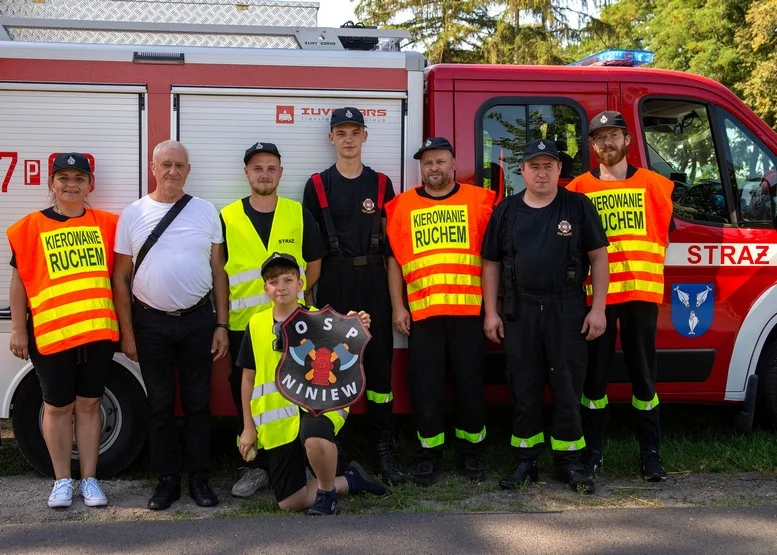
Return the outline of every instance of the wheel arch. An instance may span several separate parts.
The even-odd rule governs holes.
[[[763,292],[754,302],[743,321],[736,338],[728,370],[725,397],[726,401],[743,401],[745,397],[746,385],[749,378],[756,373],[757,366],[765,346],[777,337],[777,312],[774,307],[777,307],[777,283]]]

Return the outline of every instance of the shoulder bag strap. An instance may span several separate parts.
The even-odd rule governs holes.
[[[184,194],[168,211],[157,224],[142,246],[139,252],[134,266],[133,279],[140,266],[150,250],[156,243],[164,232],[192,198],[190,194]]]

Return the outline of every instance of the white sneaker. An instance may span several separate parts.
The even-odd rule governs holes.
[[[103,506],[107,505],[107,499],[98,482],[95,478],[91,477],[85,480],[81,480],[79,488],[79,494],[83,497],[85,505],[90,507]]]
[[[73,481],[71,478],[64,478],[59,480],[55,481],[52,491],[48,500],[48,506],[53,508],[60,507],[68,507],[72,505]]]

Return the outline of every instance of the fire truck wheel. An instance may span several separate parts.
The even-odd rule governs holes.
[[[757,369],[757,373],[759,377],[759,383],[756,408],[761,418],[762,423],[777,427],[777,341],[770,344],[763,352],[760,358]]]
[[[101,407],[103,427],[99,453],[97,475],[101,478],[109,478],[126,469],[137,457],[144,443],[146,435],[146,407],[144,390],[135,378],[123,367],[114,361],[108,374]],[[14,396],[12,417],[14,434],[17,444],[25,459],[39,472],[53,478],[52,464],[42,434],[43,402],[39,383],[35,372],[31,372],[21,382]],[[74,442],[71,466],[72,477],[78,478],[81,472]]]

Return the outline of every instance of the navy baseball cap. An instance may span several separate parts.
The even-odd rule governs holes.
[[[299,266],[296,258],[292,255],[284,253],[275,252],[261,265],[261,274],[263,278],[270,268],[278,266],[290,269],[295,269],[299,270]]]
[[[622,114],[616,111],[605,111],[598,114],[591,120],[589,128],[589,137],[596,131],[599,129],[609,127],[619,128],[628,131]]]
[[[51,175],[62,169],[77,169],[91,176],[92,174],[92,170],[88,160],[82,153],[71,152],[73,153],[60,153],[55,158],[52,165]]]
[[[337,126],[350,123],[366,127],[363,114],[359,109],[352,107],[336,108],[332,113],[330,124],[330,130]]]
[[[246,150],[244,156],[244,164],[247,165],[252,156],[258,153],[264,152],[276,155],[280,161],[281,155],[275,144],[266,142],[257,142]]]
[[[453,156],[455,157],[454,149],[448,140],[442,137],[433,137],[425,140],[420,149],[414,154],[413,159],[419,160],[424,151],[431,150],[441,149],[450,151]]]
[[[561,160],[555,142],[547,139],[537,139],[528,143],[525,148],[523,154],[523,162],[527,162],[535,157],[543,155],[549,156],[557,160]]]

